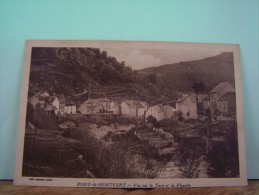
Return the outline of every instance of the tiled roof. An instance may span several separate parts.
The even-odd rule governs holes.
[[[95,104],[98,102],[98,99],[89,99],[85,101],[84,104],[90,104],[88,105]]]
[[[128,100],[123,102],[126,103],[129,107],[138,108],[144,108],[145,106],[140,102],[138,101]]]
[[[182,101],[188,97],[189,97],[195,101],[197,100],[193,98],[189,95],[186,96],[181,98],[179,98],[176,102],[178,103]]]
[[[55,99],[56,97],[56,96],[50,96],[48,100],[48,102],[52,103]]]
[[[136,101],[134,101],[133,104],[135,107],[140,108],[144,108],[144,107],[140,102]]]
[[[99,98],[98,101],[101,102],[99,101],[103,102],[106,102],[111,101],[107,98]]]
[[[89,99],[84,102],[84,104],[93,104],[94,105],[98,103],[99,102],[107,102],[112,101],[107,98],[100,98],[98,99]]]
[[[230,82],[222,82],[218,84],[211,92],[212,93],[216,93],[221,91],[226,85],[230,84]]]
[[[162,105],[156,105],[154,106],[150,107],[158,112],[163,112],[162,107]]]
[[[59,99],[61,98],[58,98],[60,104],[65,104],[66,102],[67,101],[63,98]]]
[[[177,110],[175,108],[169,105],[164,105],[163,110],[169,109],[169,110],[173,111]]]

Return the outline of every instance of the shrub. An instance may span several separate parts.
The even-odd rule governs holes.
[[[41,129],[46,129],[50,130],[51,129],[53,130],[58,128],[57,122],[57,118],[54,113],[47,114],[45,111],[41,110],[36,110],[38,111],[34,111],[32,116],[31,119],[32,123],[37,127]]]
[[[155,117],[154,117],[150,115],[151,116],[148,116],[146,120],[148,124],[149,123],[153,124],[154,127],[159,128],[160,128],[161,125],[160,124]]]
[[[199,170],[197,169],[200,163],[199,159],[194,157],[192,154],[191,157],[190,155],[183,164],[180,165],[182,165],[179,169],[182,173],[182,175],[186,178],[197,178],[199,175]]]
[[[211,150],[208,155],[212,168],[213,168],[210,173],[212,177],[238,177],[239,173],[239,165],[238,152],[237,131],[236,124],[231,124],[227,132],[226,139],[226,143],[222,144],[214,144]]]

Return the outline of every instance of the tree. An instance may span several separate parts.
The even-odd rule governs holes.
[[[198,109],[198,94],[202,93],[205,89],[206,88],[204,83],[202,82],[204,81],[199,81],[201,82],[194,82],[192,86],[192,88],[194,91],[196,95],[196,99],[197,107]]]
[[[35,110],[33,106],[29,101],[27,105],[26,121],[26,122],[30,122],[32,120],[33,114]]]
[[[195,94],[198,94],[204,91],[205,89],[205,83],[204,85],[203,81],[199,81],[201,82],[194,82],[192,86],[193,91],[194,89]]]
[[[148,74],[148,78],[151,83],[156,84],[157,84],[157,78],[156,74]]]
[[[149,116],[148,116],[146,120],[147,120],[147,122],[152,124],[154,127],[159,128],[160,126],[160,125],[156,118],[151,115]]]
[[[186,161],[181,163],[182,165],[179,169],[179,170],[182,174],[184,177],[189,178],[197,178],[199,175],[200,170],[198,168],[200,163],[199,159],[193,156],[193,155],[189,155],[191,156],[187,158],[189,159],[183,160]]]

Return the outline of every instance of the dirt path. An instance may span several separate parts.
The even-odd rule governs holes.
[[[181,172],[179,171],[179,167],[175,165],[176,164],[172,161],[168,162],[158,175],[157,179],[158,178],[166,179],[171,178],[182,178]]]
[[[198,177],[201,178],[207,178],[209,177],[208,173],[208,169],[210,165],[208,161],[205,159],[201,159],[200,163],[198,167],[199,171],[199,173]]]

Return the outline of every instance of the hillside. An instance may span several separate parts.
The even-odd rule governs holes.
[[[100,86],[118,85],[116,84],[124,85],[133,81],[133,72],[131,68],[125,65],[125,62],[119,62],[113,57],[108,56],[107,51],[101,51],[97,48],[33,48],[32,50],[30,80],[30,92],[32,93],[35,89],[46,90],[50,92],[62,93],[68,96],[75,94],[81,93],[86,90],[90,92],[94,89],[101,89]]]
[[[62,94],[70,98],[79,104],[90,96],[92,98],[107,97],[115,100],[128,99],[141,99],[151,103],[164,103],[178,97],[178,92],[191,92],[193,83],[203,81],[206,87],[206,91],[210,90],[220,82],[225,81],[234,81],[233,68],[233,53],[223,53],[219,55],[201,60],[182,62],[164,65],[157,67],[152,67],[136,71],[132,70],[125,62],[118,62],[116,58],[108,55],[108,53],[97,48],[32,48],[29,96],[33,94],[35,90],[45,90],[51,93]]]
[[[193,61],[180,62],[173,64],[169,64],[157,67],[152,67],[144,69],[138,71],[139,74],[147,75],[151,74],[155,74],[157,77],[157,79],[161,85],[172,90],[183,91],[192,91],[192,82],[198,82],[202,81],[206,86],[206,90],[209,91],[215,87],[219,82],[228,81],[234,81],[233,53],[229,52],[224,52],[224,53],[211,57],[199,60]]]

